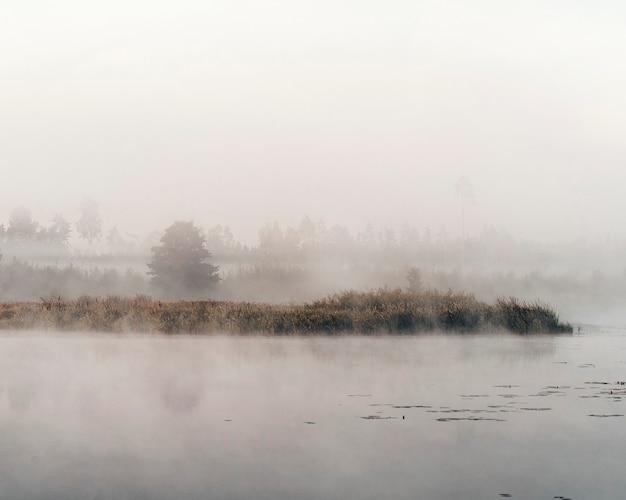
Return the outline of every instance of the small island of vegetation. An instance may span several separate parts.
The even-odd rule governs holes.
[[[214,333],[241,334],[258,333],[276,335],[316,334],[412,334],[437,331],[466,333],[500,331],[504,330],[520,334],[561,333],[572,332],[572,326],[560,322],[558,315],[550,307],[537,303],[525,303],[513,298],[497,300],[493,305],[479,301],[471,294],[434,291],[409,292],[398,289],[380,289],[368,292],[346,291],[312,303],[282,305],[247,302],[203,300],[199,301],[161,301],[142,296],[126,298],[112,296],[105,298],[82,297],[76,300],[44,299],[39,302],[13,302],[0,304],[0,329],[43,329],[67,331],[144,332],[208,334]]]

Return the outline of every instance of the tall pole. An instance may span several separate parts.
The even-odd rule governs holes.
[[[461,278],[464,279],[465,259],[465,220],[464,213],[465,195],[463,194],[461,195],[462,215],[462,261],[461,274]]]
[[[462,234],[461,249],[462,253],[461,272],[461,278],[464,279],[465,269],[465,202],[473,200],[472,186],[469,180],[465,176],[461,176],[455,184],[455,189],[456,195],[460,197],[461,201],[462,221]]]

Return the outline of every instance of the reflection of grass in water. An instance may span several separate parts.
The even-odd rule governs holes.
[[[543,333],[572,332],[571,326],[560,322],[557,314],[548,307],[537,303],[529,304],[512,299],[499,299],[494,305],[478,301],[470,294],[432,291],[413,293],[399,290],[380,289],[372,292],[348,291],[308,304],[276,305],[244,302],[204,301],[160,302],[145,297],[127,298],[115,297],[99,298],[83,297],[76,300],[66,301],[60,299],[44,300],[40,303],[24,302],[0,304],[0,329],[41,328],[67,330],[108,331],[144,331],[204,333],[214,332],[233,333],[263,332],[272,334],[339,333],[413,333],[436,330],[464,332],[509,330],[518,333]]]

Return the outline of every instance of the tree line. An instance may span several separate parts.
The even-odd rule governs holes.
[[[56,214],[49,225],[43,225],[34,220],[30,209],[23,206],[15,208],[10,214],[7,225],[0,223],[0,242],[10,245],[26,245],[36,243],[50,244],[60,248],[67,247],[73,228],[79,237],[84,239],[91,243],[102,235],[102,222],[97,203],[87,197],[80,203],[80,217],[73,226],[62,214]]]
[[[312,300],[347,289],[364,290],[387,286],[418,292],[431,289],[473,292],[484,301],[511,294],[526,300],[543,299],[559,306],[561,311],[580,310],[593,306],[609,308],[621,301],[626,294],[626,242],[615,238],[548,243],[519,240],[505,230],[487,227],[478,235],[466,236],[464,241],[442,228],[437,233],[408,227],[397,230],[369,225],[356,234],[339,225],[332,226],[305,216],[295,228],[270,222],[259,229],[257,244],[245,245],[238,241],[228,226],[220,225],[204,228],[190,221],[175,222],[150,239],[150,244],[130,258],[128,254],[96,251],[87,257],[78,255],[68,238],[68,234],[77,234],[91,244],[103,238],[102,223],[96,208],[90,211],[86,204],[79,220],[71,223],[59,215],[47,226],[37,224],[28,210],[20,208],[12,212],[7,226],[0,226],[0,292],[0,300],[37,299],[55,294],[70,298],[86,294],[102,296],[144,294],[165,298],[211,298],[281,302]],[[48,252],[66,255],[58,260],[39,260],[28,255],[29,241],[45,247]],[[111,230],[106,239],[118,233]]]

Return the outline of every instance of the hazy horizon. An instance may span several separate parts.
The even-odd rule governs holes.
[[[153,2],[137,1],[96,4],[64,1],[28,3],[8,1],[0,5],[0,39],[6,50],[0,64],[3,187],[0,199],[0,220],[5,221],[16,206],[30,207],[34,219],[46,225],[57,212],[75,222],[81,200],[87,195],[99,203],[104,226],[142,234],[167,227],[174,220],[194,220],[199,226],[228,225],[238,240],[254,244],[260,225],[276,221],[282,226],[296,226],[304,216],[360,231],[367,224],[438,229],[444,224],[452,236],[461,233],[461,207],[453,185],[463,175],[472,182],[475,203],[466,207],[466,234],[477,235],[484,226],[502,227],[522,238],[548,240],[582,237],[626,237],[626,226],[622,222],[625,147],[620,132],[625,127],[624,60],[626,7],[616,1],[595,5],[583,1],[504,3],[495,1],[339,2]]]

